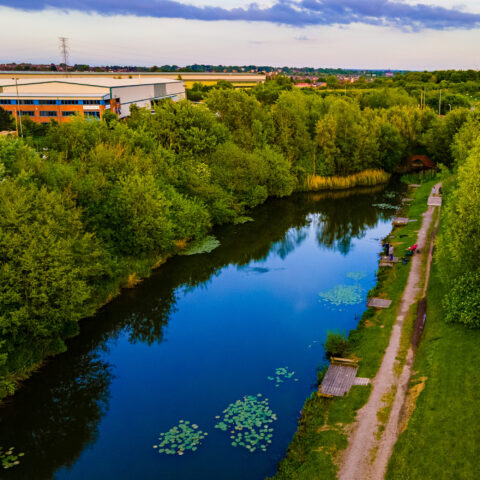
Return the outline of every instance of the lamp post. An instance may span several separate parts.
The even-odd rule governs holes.
[[[15,80],[16,92],[17,99],[16,100],[16,132],[18,137],[18,122],[20,125],[20,136],[23,137],[23,131],[22,120],[19,109],[19,101],[18,82],[18,78],[16,77],[13,79]]]

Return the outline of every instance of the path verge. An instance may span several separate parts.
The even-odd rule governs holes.
[[[412,309],[416,305],[422,294],[422,283],[427,284],[431,261],[432,241],[429,235],[436,207],[430,205],[423,216],[422,224],[418,234],[417,243],[423,248],[428,247],[427,269],[425,273],[422,255],[414,255],[411,268],[386,351],[379,370],[373,382],[372,392],[366,405],[359,410],[356,421],[349,439],[349,444],[342,458],[338,476],[339,480],[380,480],[384,478],[388,462],[398,435],[398,427],[403,404],[407,395],[414,355],[411,347],[408,350],[402,371],[399,376],[395,368],[398,361],[403,363],[403,359],[398,357],[401,350],[402,331]]]

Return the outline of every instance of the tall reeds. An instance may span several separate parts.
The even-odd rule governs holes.
[[[382,170],[369,169],[359,173],[346,176],[309,176],[306,182],[308,190],[314,191],[317,190],[336,190],[347,189],[360,186],[372,186],[388,182],[390,178],[390,174]]]

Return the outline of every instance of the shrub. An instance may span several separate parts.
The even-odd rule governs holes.
[[[345,332],[333,331],[327,331],[327,339],[324,345],[325,350],[328,358],[333,357],[342,357],[346,355],[348,351],[349,347],[348,341]]]
[[[474,273],[470,272],[459,277],[453,283],[451,288],[445,297],[443,303],[446,313],[446,321],[451,322],[462,323],[466,326],[472,328],[476,328],[480,327],[480,273],[476,272]]]

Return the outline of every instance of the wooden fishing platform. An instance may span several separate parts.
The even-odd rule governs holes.
[[[411,188],[418,188],[422,186],[419,184],[409,184],[408,187]]]
[[[402,226],[408,224],[409,220],[408,218],[404,217],[395,217],[392,222],[394,226]]]
[[[392,260],[391,261],[389,256],[382,256],[381,258],[381,262],[396,263],[397,263],[399,262],[399,258],[394,256]]]
[[[369,307],[378,308],[382,309],[389,308],[392,302],[392,300],[379,298],[371,298],[368,303],[367,306]]]
[[[370,379],[357,377],[358,364],[356,361],[348,359],[331,357],[330,361],[331,363],[320,386],[318,394],[320,396],[331,398],[337,396],[345,396],[353,385],[359,385],[364,386],[370,384]]]
[[[427,205],[430,206],[439,206],[439,208],[442,204],[442,197],[437,195],[430,195],[428,199]]]
[[[413,198],[402,198],[402,202],[405,203],[412,201],[413,201]]]
[[[389,262],[385,261],[380,261],[379,263],[379,267],[388,267],[393,268],[394,264],[393,263],[388,261]]]

